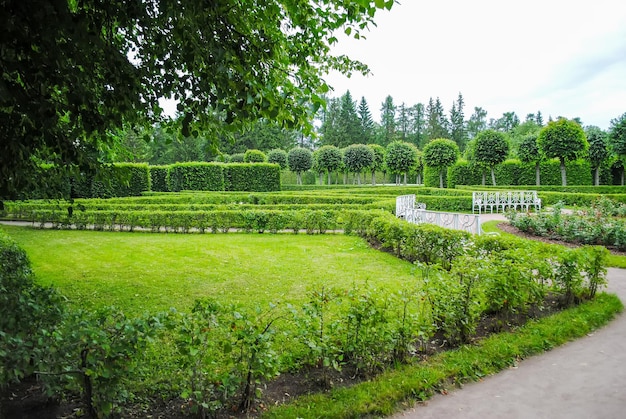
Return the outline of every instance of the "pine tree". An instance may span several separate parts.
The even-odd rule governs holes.
[[[395,120],[396,106],[394,105],[392,96],[388,95],[382,104],[381,111],[381,115],[382,137],[380,140],[381,145],[385,146],[394,140],[396,128],[395,124]]]
[[[449,138],[448,126],[448,122],[444,114],[444,110],[439,98],[438,98],[433,102],[432,98],[429,99],[429,103],[426,111],[427,115],[427,126],[426,130],[428,139],[430,140],[438,138]]]
[[[410,108],[410,119],[411,127],[410,131],[411,133],[409,141],[415,145],[420,149],[426,142],[426,118],[425,113],[426,111],[424,105],[421,103],[419,103]]]
[[[486,119],[487,115],[487,111],[480,107],[474,107],[474,111],[469,120],[467,124],[467,133],[469,139],[475,138],[479,133],[487,129],[487,121]]]
[[[365,97],[362,97],[358,108],[358,114],[362,130],[363,130],[363,139],[366,144],[372,143],[374,136],[374,129],[375,125],[373,120]]]
[[[463,108],[464,106],[464,101],[461,93],[460,92],[457,101],[453,102],[452,108],[450,111],[450,138],[458,145],[460,150],[463,151],[464,150],[467,139],[466,129],[465,125]]]
[[[403,141],[407,141],[407,139],[410,134],[410,120],[409,109],[406,107],[404,101],[400,106],[398,112],[398,116],[396,120],[397,138]]]
[[[363,143],[363,132],[359,118],[356,109],[356,104],[353,100],[349,90],[340,98],[340,109],[337,123],[340,136],[337,146],[341,148],[352,144]]]
[[[322,124],[320,128],[321,140],[321,145],[338,145],[340,138],[340,133],[338,125],[338,121],[340,112],[340,101],[336,98],[331,98],[327,100],[326,109],[321,116]]]

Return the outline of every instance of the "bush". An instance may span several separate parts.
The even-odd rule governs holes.
[[[193,162],[188,163],[178,163],[170,166],[168,182],[169,190],[176,192],[183,190],[224,191],[224,182],[223,165],[215,163]]]
[[[224,174],[225,191],[254,191],[258,192],[273,191],[280,191],[280,166],[276,164],[261,163],[247,164],[241,164],[234,163],[223,166]]]
[[[248,149],[244,154],[244,162],[247,163],[263,163],[267,161],[267,156],[262,151],[254,149]]]
[[[149,166],[150,173],[151,185],[151,191],[158,192],[168,192],[169,190],[167,180],[168,178],[169,166]]]
[[[150,190],[150,172],[147,164],[143,163],[117,163],[111,166],[101,168],[96,178],[91,185],[91,197],[100,198],[104,198],[134,196],[139,196],[144,192]]]
[[[278,164],[282,170],[287,168],[287,152],[281,149],[273,149],[268,152],[267,157],[267,163]]]
[[[230,162],[233,163],[243,163],[244,161],[245,156],[244,153],[235,153],[230,156]]]

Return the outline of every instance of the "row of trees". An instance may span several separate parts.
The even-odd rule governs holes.
[[[465,148],[467,143],[481,132],[490,129],[519,137],[530,128],[538,129],[544,126],[542,112],[528,114],[523,122],[526,126],[516,130],[522,123],[515,112],[506,112],[500,118],[487,120],[487,111],[480,107],[475,107],[471,117],[465,119],[465,100],[460,92],[447,114],[439,98],[430,98],[427,104],[419,103],[409,106],[404,103],[396,105],[391,96],[387,96],[380,109],[380,124],[374,122],[368,103],[363,96],[358,103],[353,98],[349,90],[339,98],[327,98],[327,106],[319,111],[317,117],[320,122],[319,139],[321,145],[334,145],[340,147],[355,143],[374,143],[384,145],[396,140],[409,142],[421,148],[430,140],[438,138],[448,138],[454,141],[462,152]]]
[[[421,151],[411,142],[394,140],[385,147],[379,144],[354,144],[341,148],[335,145],[324,145],[313,152],[306,148],[296,147],[287,152],[281,149],[275,149],[266,154],[257,150],[249,150],[244,154],[229,156],[225,160],[253,162],[267,161],[278,164],[297,174],[298,183],[301,183],[301,174],[309,170],[319,173],[321,185],[326,174],[327,184],[331,184],[331,172],[355,173],[357,183],[361,184],[361,173],[372,172],[372,184],[376,184],[375,173],[380,171],[395,174],[397,184],[402,173],[406,184],[408,171],[417,172],[418,182],[424,165],[437,169],[439,173],[439,183],[442,188],[445,170],[456,162],[461,153],[457,143],[450,139],[438,138],[427,142]],[[594,126],[583,129],[578,121],[562,118],[550,122],[540,130],[527,134],[517,146],[516,156],[525,163],[536,163],[536,184],[540,185],[540,163],[546,159],[558,159],[560,163],[562,184],[567,185],[566,162],[581,158],[589,160],[594,171],[595,185],[599,184],[600,167],[608,161],[620,162],[619,157],[626,157],[626,114],[612,121],[610,130],[606,132]],[[512,156],[510,140],[506,133],[492,129],[487,129],[468,142],[464,157],[483,172],[483,185],[489,172],[492,184],[496,186],[495,168]]]

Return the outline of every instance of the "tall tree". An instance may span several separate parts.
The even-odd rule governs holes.
[[[531,133],[523,137],[518,146],[517,154],[519,158],[522,162],[529,163],[535,163],[536,183],[537,186],[540,186],[540,164],[543,159],[543,157],[539,150],[537,143],[538,133]]]
[[[387,167],[392,173],[396,175],[396,184],[399,184],[400,175],[404,174],[404,184],[407,184],[407,174],[416,163],[417,161],[417,149],[412,144],[396,140],[388,144],[386,148],[385,159],[385,163]]]
[[[428,139],[431,140],[437,138],[446,138],[449,136],[448,131],[448,122],[445,116],[445,112],[438,96],[434,102],[430,97],[426,110],[427,124],[426,131]]]
[[[620,116],[611,120],[609,131],[609,140],[614,152],[623,159],[626,157],[626,112]],[[624,185],[624,169],[622,169],[621,178],[621,185]],[[622,164],[622,168],[625,166]]]
[[[339,122],[341,106],[339,98],[330,98],[327,102],[326,107],[322,115],[322,123],[320,128],[321,142],[324,145],[338,145],[341,141],[341,134]]]
[[[394,104],[392,96],[388,95],[385,100],[382,104],[381,109],[381,121],[382,137],[380,143],[381,145],[385,146],[395,139],[396,133],[396,122],[395,118],[396,112],[396,107]]]
[[[331,55],[330,45],[336,42],[336,32],[341,31],[356,38],[372,24],[377,9],[391,8],[394,1],[365,0],[355,4],[330,0],[313,1],[253,0],[244,2],[232,0],[136,1],[5,0],[0,3],[2,90],[0,97],[0,198],[15,196],[19,190],[37,182],[33,176],[41,159],[61,167],[78,165],[87,170],[98,165],[99,150],[116,145],[106,134],[110,128],[162,118],[158,98],[178,99],[181,131],[185,138],[201,128],[213,139],[217,130],[229,132],[260,118],[277,121],[286,127],[301,126],[310,131],[311,105],[318,107],[329,88],[322,78],[330,69],[346,73],[367,71],[365,66],[344,56]]]
[[[590,126],[585,128],[585,132],[589,145],[589,158],[594,174],[594,185],[599,187],[600,181],[600,168],[603,162],[608,158],[610,154],[608,146],[608,134],[596,126]]]
[[[515,112],[505,112],[498,120],[491,119],[489,128],[501,132],[510,133],[514,128],[520,124],[519,118]]]
[[[395,122],[397,133],[397,138],[402,141],[406,141],[410,135],[410,114],[409,109],[404,102],[398,107],[396,122]]]
[[[342,159],[343,157],[341,151],[338,147],[331,145],[326,145],[315,151],[314,155],[316,162],[316,164],[321,173],[327,173],[327,184],[331,185],[331,174],[339,170],[342,164]],[[320,177],[320,184],[322,183]]]
[[[416,145],[418,148],[422,146],[426,143],[427,139],[425,129],[426,131],[426,121],[425,108],[422,103],[419,103],[410,108],[411,122],[411,136],[409,139],[409,141]]]
[[[313,165],[313,161],[312,152],[305,148],[297,147],[292,149],[288,152],[287,161],[288,166],[290,171],[296,173],[297,179],[297,184],[301,185],[302,181],[301,174],[306,171],[311,169]]]
[[[480,107],[475,107],[473,113],[467,123],[467,134],[470,139],[474,138],[481,132],[487,129],[487,111]]]
[[[339,147],[344,147],[350,145],[350,144],[363,143],[363,131],[360,120],[357,113],[356,104],[353,99],[349,90],[340,98],[340,108],[338,117],[336,121],[339,137],[338,141],[335,145]]]
[[[366,145],[372,143],[374,136],[375,123],[374,122],[366,99],[362,95],[359,105],[358,109],[358,113],[359,119],[363,133],[363,141]]]
[[[454,102],[450,111],[450,139],[457,143],[461,152],[465,149],[465,145],[467,141],[467,131],[464,119],[464,101],[461,93],[459,93],[457,100]]]
[[[376,172],[382,170],[385,162],[385,151],[386,151],[384,147],[378,144],[369,144],[368,147],[372,150],[373,156],[372,164],[370,166],[371,173],[372,177],[371,181],[372,185],[376,185]]]
[[[562,182],[563,187],[567,185],[566,169],[565,162],[578,158],[589,147],[583,129],[576,121],[561,118],[556,121],[552,121],[539,132],[537,142],[540,150],[547,158],[558,158],[560,162]]]

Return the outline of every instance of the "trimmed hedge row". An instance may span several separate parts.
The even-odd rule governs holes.
[[[494,168],[497,185],[532,185],[536,183],[535,167],[534,163],[523,163],[516,159],[509,159]],[[490,177],[487,170],[465,160],[461,159],[447,171],[447,184],[449,188],[453,188],[457,185],[482,185],[482,175],[484,170],[486,178],[486,183],[490,184]],[[567,179],[569,185],[592,185],[593,181],[590,163],[584,159],[566,163]],[[558,160],[553,159],[540,163],[540,176],[541,184],[550,185],[561,185],[560,164]],[[437,186],[439,181],[437,174],[436,182],[432,169],[425,169],[425,186]]]

